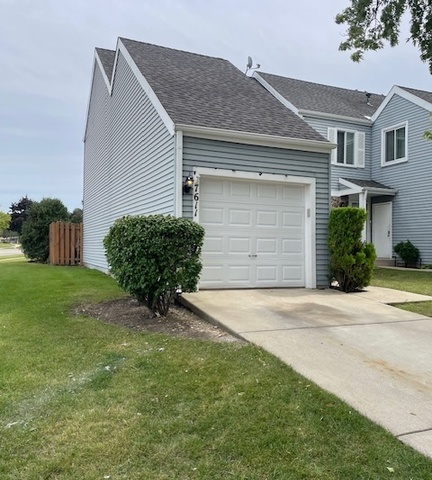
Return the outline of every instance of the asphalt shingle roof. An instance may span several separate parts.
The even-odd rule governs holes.
[[[109,80],[111,80],[115,57],[116,52],[112,50],[109,50],[100,48],[96,48],[96,50],[100,59],[106,74]]]
[[[127,39],[120,38],[137,66],[152,88],[165,109],[175,124],[208,127],[237,131],[326,142],[328,141],[300,118],[284,106],[254,79],[247,76],[226,60],[182,51]],[[104,58],[109,60],[109,55],[102,51]]]
[[[385,185],[375,181],[371,180],[365,180],[348,178],[344,177],[344,180],[346,180],[352,183],[361,187],[371,188],[390,189],[392,188]]]
[[[421,90],[405,87],[399,87],[426,101],[432,104],[432,92]]]
[[[362,91],[347,89],[294,79],[266,73],[258,72],[261,77],[266,81],[285,98],[299,109],[363,119],[372,116],[384,99],[385,95],[375,94],[371,94],[368,106],[366,92]]]

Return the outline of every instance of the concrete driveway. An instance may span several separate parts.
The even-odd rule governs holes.
[[[203,317],[221,325],[226,329],[245,339],[258,345],[277,356],[300,373],[323,388],[333,393],[359,411],[391,432],[401,440],[432,458],[432,319],[398,309],[386,304],[399,302],[432,300],[430,297],[374,287],[369,287],[366,292],[346,294],[331,290],[281,289],[204,291],[182,295],[183,303]]]

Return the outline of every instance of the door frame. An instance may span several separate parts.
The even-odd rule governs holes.
[[[391,259],[393,254],[392,229],[392,201],[387,202],[373,203],[372,206],[372,243],[376,246],[376,242],[377,238],[375,232],[378,230],[375,218],[376,217],[375,208],[377,206],[381,207],[386,206],[387,212],[386,218],[388,219],[388,225],[384,228],[388,228],[389,250],[385,256],[377,256],[378,258],[387,259]]]
[[[305,192],[305,288],[316,288],[316,179],[313,177],[308,177],[240,171],[234,170],[215,169],[203,167],[197,167],[193,169],[194,184],[193,191],[194,196],[193,201],[194,221],[199,223],[199,181],[200,177],[217,177],[235,180],[247,180],[255,182],[280,183],[304,186]]]

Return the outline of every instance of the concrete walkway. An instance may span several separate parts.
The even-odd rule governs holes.
[[[281,289],[202,291],[181,296],[183,303],[200,315],[242,338],[263,347],[319,386],[331,392],[414,448],[432,458],[432,319],[387,305],[389,303],[427,301],[431,297],[370,286],[367,291],[348,295],[334,290]]]

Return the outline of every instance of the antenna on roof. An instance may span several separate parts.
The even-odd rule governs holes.
[[[248,57],[247,65],[246,67],[245,74],[247,74],[249,70],[255,70],[260,68],[260,64],[256,64],[253,68],[253,61],[251,57],[249,55]]]
[[[365,92],[366,97],[367,101],[367,103],[366,101],[367,105],[372,106],[370,102],[370,98],[372,94],[368,92]]]

